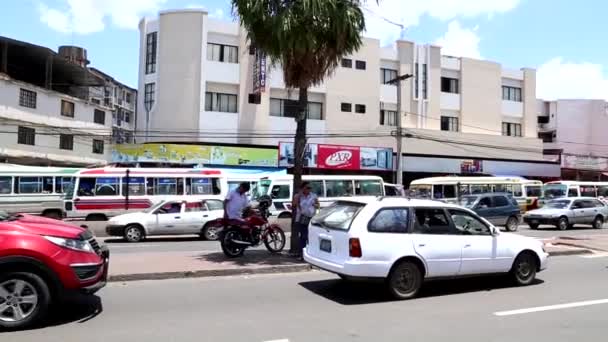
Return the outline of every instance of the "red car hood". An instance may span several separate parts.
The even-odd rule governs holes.
[[[0,229],[16,230],[31,234],[54,236],[68,238],[75,238],[85,230],[81,227],[66,223],[62,221],[43,217],[25,214],[18,214],[15,220],[12,220],[0,222]]]

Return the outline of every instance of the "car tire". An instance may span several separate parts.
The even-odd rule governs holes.
[[[563,231],[568,229],[571,228],[571,225],[570,225],[567,217],[560,217],[558,221],[557,226],[558,229]]]
[[[530,228],[530,229],[535,230],[537,230],[539,228],[539,224],[528,224]]]
[[[134,224],[130,225],[127,225],[124,230],[123,235],[124,239],[128,242],[134,243],[139,242],[143,240],[145,236],[143,229],[139,226]]]
[[[8,272],[0,275],[0,287],[3,287],[5,291],[15,291],[18,283],[22,291],[15,296],[12,292],[9,298],[0,296],[0,328],[12,330],[30,327],[41,321],[47,315],[51,301],[51,294],[48,286],[42,278],[34,273],[24,272]],[[23,318],[16,320],[14,308],[19,308],[20,312]],[[6,305],[9,300],[12,305],[12,308]],[[30,301],[35,302],[30,304],[24,301]],[[10,320],[11,315],[13,320]]]
[[[594,229],[602,229],[603,227],[604,221],[602,217],[598,215],[594,220],[592,224],[592,225]]]
[[[514,262],[510,273],[515,285],[520,286],[525,286],[529,285],[533,283],[535,279],[538,267],[536,258],[531,252],[525,251],[518,255]]]
[[[389,292],[393,298],[400,300],[410,299],[416,296],[422,284],[423,276],[421,270],[415,263],[408,261],[401,261],[392,270],[387,279],[387,285]]]
[[[512,216],[507,219],[505,227],[507,231],[512,232],[514,232],[518,230],[519,223],[519,219],[517,217],[513,216]]]
[[[223,228],[223,227],[212,226],[214,225],[207,223],[203,228],[201,232],[201,237],[206,240],[211,241],[215,241],[219,240],[220,236],[220,233]]]

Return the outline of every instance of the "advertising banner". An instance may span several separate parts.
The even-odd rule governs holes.
[[[383,148],[320,144],[307,144],[304,156],[304,161],[305,167],[312,168],[353,170],[393,170],[393,152],[391,148]],[[281,142],[279,145],[279,167],[289,167],[293,166],[295,160],[294,149],[294,144],[291,142]]]
[[[120,145],[115,145],[112,154],[112,162],[118,163],[135,162],[161,162],[191,164],[211,164],[237,166],[237,165],[252,166],[277,167],[278,161],[278,151],[273,149],[224,146],[209,146],[178,144],[122,144]]]
[[[608,171],[608,158],[597,157],[593,156],[581,156],[562,154],[562,168],[573,169],[585,170],[598,171]]]
[[[461,163],[461,173],[467,174],[472,173],[482,173],[483,171],[483,161],[481,160],[463,160]]]

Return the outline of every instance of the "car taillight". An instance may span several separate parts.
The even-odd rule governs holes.
[[[349,256],[352,257],[357,258],[362,257],[362,251],[360,241],[358,238],[350,238],[349,241]]]

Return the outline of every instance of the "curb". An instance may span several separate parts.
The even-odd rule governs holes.
[[[223,269],[209,270],[185,271],[148,273],[134,274],[127,274],[109,275],[108,280],[110,282],[122,282],[148,280],[161,280],[187,278],[217,277],[241,275],[266,274],[305,272],[312,270],[311,266],[307,264],[296,264],[298,265],[278,266],[274,266],[255,268]]]

